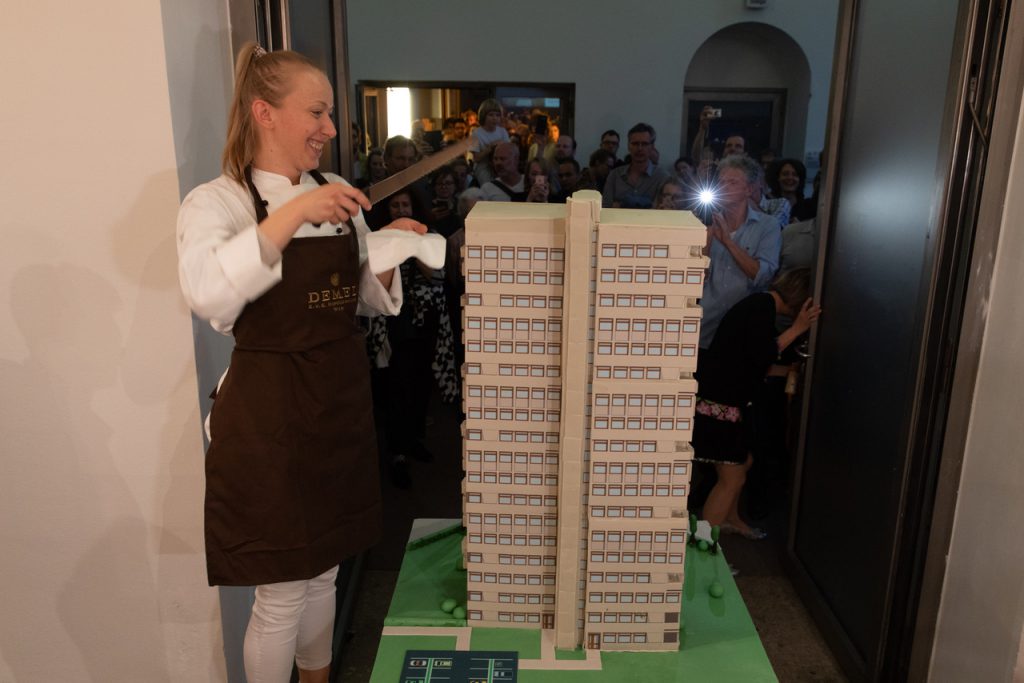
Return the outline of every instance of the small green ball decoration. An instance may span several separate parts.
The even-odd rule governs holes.
[[[465,608],[461,606],[456,606],[452,612],[452,616],[457,619],[466,619],[466,612]]]
[[[453,611],[457,606],[458,604],[456,600],[452,598],[449,598],[444,600],[441,604],[441,610],[447,613],[453,613]]]
[[[710,585],[708,591],[712,598],[721,598],[724,594],[724,588],[721,583],[717,581],[713,581]]]
[[[709,545],[707,541],[702,539],[698,543],[698,549],[701,551],[707,551],[709,547]]]

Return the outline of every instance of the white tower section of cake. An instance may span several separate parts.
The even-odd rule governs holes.
[[[563,292],[562,414],[558,506],[558,544],[556,593],[555,644],[558,649],[574,649],[582,643],[584,624],[584,600],[586,560],[586,480],[589,431],[590,380],[593,357],[593,284],[594,245],[601,198],[597,192],[578,192],[567,201],[567,218],[565,238],[566,268]]]
[[[464,552],[467,575],[467,619],[472,626],[554,628],[560,422],[565,205],[480,202],[467,219],[463,269],[467,285],[463,303],[463,322],[466,357],[463,369],[465,422],[463,427],[464,523],[467,529]]]
[[[594,360],[591,375],[586,595],[585,647],[618,650],[677,650],[688,514],[686,507],[692,460],[690,442],[697,386],[692,374],[696,368],[701,310],[698,305],[707,259],[700,253],[706,239],[705,227],[690,212],[604,209],[600,214],[595,271]]]
[[[600,209],[600,196],[580,191],[566,205],[479,203],[467,219],[463,272],[466,279],[463,320],[466,360],[464,367],[464,511],[469,625],[554,628],[556,646],[632,650],[677,649],[691,454],[689,444],[696,387],[693,378],[701,312],[696,303],[703,285],[705,227],[687,212]]]

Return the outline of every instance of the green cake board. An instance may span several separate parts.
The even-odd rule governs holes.
[[[390,607],[384,622],[384,626],[466,626],[466,619],[457,619],[439,608],[444,599],[452,598],[465,608],[467,597],[466,572],[456,568],[461,554],[462,534],[455,533],[442,536],[431,542],[406,550]]]
[[[598,671],[519,670],[519,683],[706,683],[751,683],[777,681],[721,550],[716,556],[690,547],[686,551],[679,652],[601,652],[602,670]],[[462,535],[454,534],[406,552],[385,625],[404,626],[414,625],[465,626],[465,620],[457,620],[440,610],[441,601],[451,596],[465,606],[466,573],[455,568],[461,553]],[[382,636],[370,683],[395,683],[399,679],[406,650],[455,650],[456,638],[447,636]],[[540,629],[485,629],[472,629],[471,649],[518,651],[521,661],[539,656]],[[584,658],[586,653],[555,650],[557,660]],[[717,580],[726,590],[722,598],[710,597],[708,587]]]

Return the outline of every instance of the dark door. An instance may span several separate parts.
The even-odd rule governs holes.
[[[921,568],[934,508],[947,503],[934,500],[941,435],[948,407],[946,390],[959,326],[957,306],[968,283],[961,273],[972,236],[972,215],[955,185],[971,175],[971,121],[958,116],[967,71],[984,83],[984,71],[967,48],[979,24],[961,21],[970,6],[999,4],[982,0],[961,3],[954,0],[861,0],[843,3],[844,25],[839,44],[849,43],[848,61],[838,60],[829,151],[835,155],[835,181],[825,193],[819,288],[825,313],[815,337],[788,552],[799,590],[853,680],[905,680],[921,591]]]

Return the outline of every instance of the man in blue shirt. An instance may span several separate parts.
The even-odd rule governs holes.
[[[704,350],[710,346],[719,323],[729,309],[750,294],[765,290],[778,268],[781,245],[781,234],[778,220],[756,209],[751,201],[759,189],[761,168],[754,160],[744,155],[733,155],[723,159],[718,166],[718,181],[716,204],[708,234],[708,241],[704,251],[711,261],[701,301],[703,312],[699,347]]]

